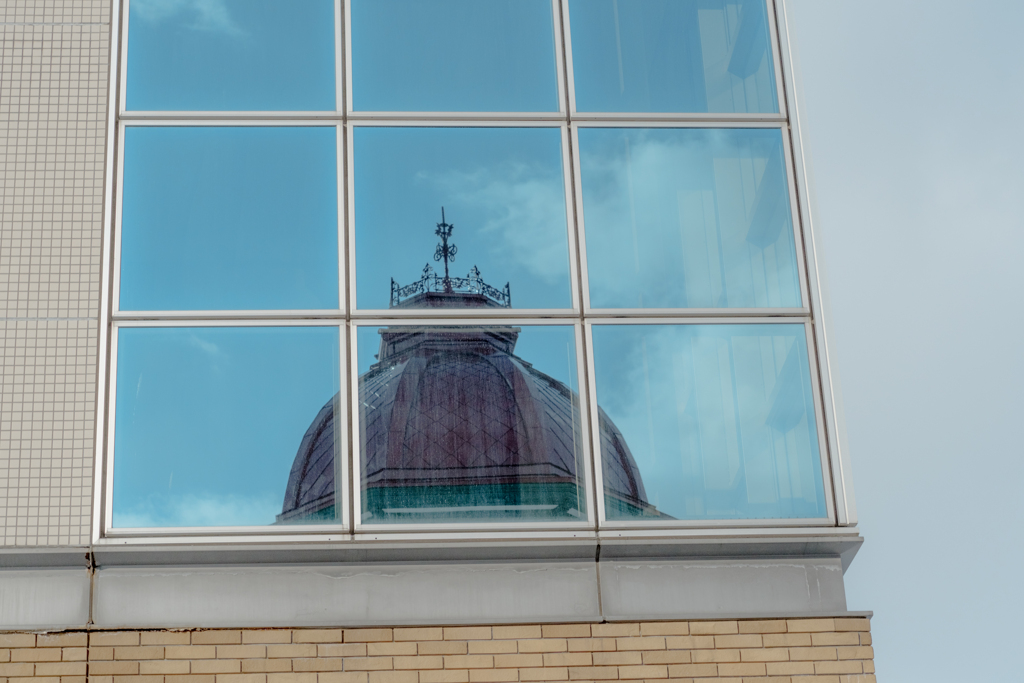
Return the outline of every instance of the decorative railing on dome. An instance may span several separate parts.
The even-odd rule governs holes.
[[[421,279],[408,285],[400,286],[392,277],[391,282],[391,296],[390,307],[396,307],[402,302],[420,294],[429,293],[460,293],[479,294],[484,296],[501,306],[507,308],[511,308],[510,286],[507,282],[503,289],[498,289],[484,282],[477,267],[473,267],[466,278],[438,276],[428,262],[423,270]]]

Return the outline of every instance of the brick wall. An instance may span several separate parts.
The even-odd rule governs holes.
[[[56,634],[0,634],[0,683],[87,683],[137,683],[462,683],[533,681],[673,680],[743,683],[875,683],[868,619],[862,618],[821,619],[400,628],[72,632]]]

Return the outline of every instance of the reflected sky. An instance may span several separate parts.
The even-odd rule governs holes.
[[[558,111],[552,6],[550,0],[353,0],[351,4],[352,39],[353,105],[357,111]]]
[[[337,309],[338,303],[336,128],[330,127],[128,127],[125,136],[120,305],[123,310]]]
[[[451,240],[459,248],[450,273],[463,278],[476,264],[485,282],[499,288],[510,282],[513,308],[569,308],[571,304],[565,198],[561,153],[561,134],[558,128],[389,128],[357,127],[354,132],[354,186],[357,298],[358,307],[383,309],[389,306],[391,277],[403,286],[419,279],[427,262],[443,275],[443,265],[433,260],[438,238],[434,233],[444,205],[447,221],[455,225]]]
[[[708,112],[775,113],[778,109],[764,0],[569,0],[576,110],[608,112]]]
[[[781,133],[773,129],[652,129],[580,128],[579,139],[590,296],[593,307],[681,307],[714,308],[737,307],[799,307],[801,299]]]
[[[113,519],[114,527],[254,525],[272,524],[281,509],[289,472],[304,433],[323,405],[339,390],[338,328],[301,328],[175,328],[121,329],[118,333],[117,402],[114,467]]]
[[[649,500],[659,511],[679,519],[814,518],[827,516],[804,328],[800,325],[653,325],[649,326],[595,325],[593,329],[597,400],[624,435],[641,472]]]
[[[335,110],[335,79],[334,0],[134,0],[130,2],[126,102],[128,110]]]

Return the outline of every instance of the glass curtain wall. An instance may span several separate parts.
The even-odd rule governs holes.
[[[250,528],[263,533],[298,529],[543,529],[829,522],[826,456],[794,190],[779,94],[770,2],[759,0],[228,0],[215,4],[128,1],[121,58],[119,194],[115,241],[107,533]]]

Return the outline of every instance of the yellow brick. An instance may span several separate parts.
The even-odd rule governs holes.
[[[646,636],[685,635],[689,635],[689,622],[648,622],[640,624],[641,631],[641,635]]]
[[[443,629],[443,636],[445,640],[482,640],[491,638],[491,627],[487,626],[477,626],[475,627],[447,627]]]
[[[838,618],[834,620],[836,631],[849,631],[866,632],[870,631],[870,621],[866,618]]]
[[[835,631],[835,619],[792,619],[787,621],[787,628],[790,633]]]
[[[291,660],[293,672],[320,672],[341,671],[345,669],[365,671],[369,669],[365,666],[358,666],[366,661],[366,658],[354,658],[347,660],[340,658],[300,658]],[[390,669],[390,658],[373,658],[373,661],[378,662],[377,668],[385,668]],[[352,667],[347,664],[353,662]]]
[[[679,636],[666,638],[666,648],[669,649],[689,650],[694,649],[714,649],[714,638],[711,636],[703,635],[701,636]]]
[[[64,632],[66,633],[39,634],[36,639],[36,647],[84,647],[88,645],[88,634],[83,632]]]
[[[33,634],[9,633],[0,633],[0,647],[5,648],[11,648],[34,647],[36,643],[36,636]]]
[[[114,647],[88,647],[88,659],[92,661],[113,660],[113,655]]]
[[[384,642],[393,640],[393,630],[389,628],[383,629],[344,629],[344,642]],[[293,633],[293,641],[298,642],[298,632]]]
[[[191,672],[190,667],[190,662],[183,660],[151,660],[139,662],[139,674],[144,675],[188,674]]]
[[[144,646],[140,647],[114,647],[114,660],[140,660],[163,659],[165,648],[160,646]]]
[[[356,657],[344,659],[344,671],[362,671],[389,670],[393,668],[392,658],[388,657],[366,657],[362,658]]]
[[[230,674],[241,673],[241,665],[239,660],[224,660],[209,659],[205,660],[196,660],[191,663],[191,673],[196,674]]]
[[[61,650],[57,648],[47,648],[43,649],[35,648],[27,648],[23,649],[12,649],[10,652],[10,661],[15,662],[56,662],[61,660]]]
[[[787,623],[785,620],[777,619],[775,620],[764,620],[742,621],[738,621],[738,631],[742,634],[784,633],[787,631]]]
[[[216,678],[215,675],[204,675],[191,674],[187,675],[168,675],[164,677],[165,683],[215,683]],[[129,682],[133,679],[126,679]]]
[[[596,638],[612,638],[640,636],[640,627],[638,623],[606,623],[604,624],[593,624],[591,627],[592,636]]]
[[[87,661],[88,655],[88,648],[84,647],[70,647],[62,649],[61,661]]]
[[[613,680],[618,678],[618,672],[617,667],[583,667],[579,668],[569,668],[569,675],[571,680]]]
[[[560,625],[542,625],[542,636],[545,638],[589,638],[591,635],[591,628],[589,624],[564,624]]]
[[[317,673],[267,673],[267,683],[317,683]]]
[[[734,635],[714,636],[715,647],[720,649],[731,648],[758,648],[762,647],[762,636],[758,634],[744,634],[740,635]]]
[[[416,671],[373,671],[369,673],[369,683],[417,683],[418,679],[418,675]]]
[[[10,649],[0,649],[0,663],[5,662],[10,662]]]
[[[628,652],[596,652],[592,654],[593,663],[598,666],[643,665],[643,653],[640,651],[630,651]]]
[[[515,626],[494,626],[492,629],[492,637],[495,639],[536,639],[542,637],[542,630],[540,625],[517,625]]]
[[[690,622],[690,633],[694,635],[717,635],[738,634],[738,622],[734,621],[707,621],[705,622]]]
[[[113,683],[113,676],[89,676],[89,683]],[[4,680],[9,680],[7,679],[1,679]]]
[[[810,634],[766,634],[762,636],[763,644],[765,648],[783,647],[809,647],[812,645]]]
[[[559,681],[568,680],[568,670],[564,668],[524,668],[519,671],[520,677],[520,681]]]
[[[28,676],[32,676],[34,673],[34,664],[26,662],[24,663],[8,663],[0,664],[0,676],[9,676],[13,677]]]
[[[815,673],[819,675],[840,674],[860,674],[864,672],[860,661],[853,660],[851,661],[837,661],[815,662],[814,665]]]
[[[415,628],[397,628],[393,629],[393,639],[396,641],[434,641],[443,639],[443,628],[439,627],[417,627]]]
[[[191,660],[202,659],[212,659],[216,657],[216,647],[211,645],[204,646],[165,646],[165,659],[187,659]]]
[[[134,676],[130,677],[122,676],[114,676],[114,683],[163,683],[165,677],[161,676]],[[41,681],[53,680],[55,681],[60,679],[36,679]]]
[[[519,681],[518,669],[473,669],[468,671],[469,675],[469,681],[472,683],[503,683]]]
[[[86,675],[86,662],[49,662],[47,663],[37,663],[35,667],[35,676],[39,677],[46,676],[82,676]]]
[[[860,646],[860,634],[853,632],[823,632],[810,634],[813,646]]]
[[[442,656],[420,656],[399,656],[393,658],[393,668],[396,670],[437,669],[444,668],[444,661]]]
[[[870,633],[861,632],[860,635],[860,644],[864,646],[871,645],[872,643],[872,638]]]
[[[713,663],[702,663],[700,664],[686,664],[670,665],[668,668],[668,673],[671,678],[710,677],[717,677],[717,664]]]
[[[194,631],[192,634],[192,644],[197,645],[241,644],[241,631],[235,630],[209,630],[205,631]]]
[[[555,652],[563,652],[567,651],[567,643],[565,639],[551,638],[539,638],[537,639],[522,639],[518,641],[518,648],[520,653]]]
[[[737,662],[741,661],[739,649],[724,649],[722,650],[695,650],[691,651],[691,658],[694,663],[713,662]]]
[[[876,677],[871,674],[862,674],[860,675],[840,675],[838,678],[839,683],[876,683]]]
[[[287,658],[310,657],[317,657],[318,646],[314,644],[267,644],[267,658]]]
[[[543,654],[536,654],[494,655],[494,667],[499,668],[543,667]]]
[[[135,632],[92,632],[89,636],[89,644],[92,646],[133,646],[139,644],[139,633]]]
[[[616,648],[614,638],[588,638],[584,639],[567,639],[568,651],[588,651],[592,652],[603,651],[614,651]]]
[[[417,654],[416,643],[408,642],[402,642],[398,643],[392,642],[376,642],[366,644],[367,656],[389,656],[394,655],[409,656]]]
[[[815,648],[812,647],[808,648],[790,648],[790,660],[795,661],[817,661],[834,660],[838,659],[836,648],[822,647]]]
[[[468,641],[468,654],[509,654],[518,652],[518,641],[514,640],[478,640],[476,641]]]
[[[435,641],[431,642],[419,642],[417,645],[419,655],[430,655],[467,654],[468,650],[466,641]]]
[[[191,641],[191,633],[187,632],[157,631],[147,631],[140,634],[140,644],[144,646],[155,645],[188,645]]]
[[[838,659],[843,660],[861,659],[868,660],[873,659],[873,647],[857,647],[841,647],[837,648]]]
[[[618,669],[620,679],[660,679],[668,677],[668,667],[663,665],[654,665],[650,666],[620,666]]]
[[[740,649],[741,661],[748,662],[767,662],[788,661],[789,657],[788,650],[784,648],[774,648],[768,649],[758,648],[756,649]]]
[[[444,668],[451,669],[490,668],[494,666],[494,656],[488,655],[451,655],[444,657]]]
[[[315,650],[316,656],[323,657],[365,657],[368,653],[368,645],[365,643],[328,643],[315,645]],[[295,647],[312,648],[312,644],[303,644]],[[303,656],[312,656],[304,654]],[[312,651],[307,649],[306,652]]]
[[[617,650],[621,651],[640,650],[662,650],[666,648],[666,641],[665,637],[657,637],[650,636],[646,637],[631,637],[617,638],[616,641]]]
[[[367,683],[368,679],[368,672],[319,672],[317,676],[318,683]]]
[[[491,671],[489,670],[425,670],[419,672],[419,679],[420,683],[469,683],[469,673]]]
[[[765,663],[747,662],[745,663],[718,663],[718,675],[722,677],[730,676],[737,677],[767,676]]]
[[[691,663],[691,652],[687,650],[665,650],[663,651],[646,651],[642,653],[644,664],[668,664]]]
[[[291,672],[291,660],[287,659],[249,659],[241,661],[241,673],[268,673]]]
[[[560,652],[556,653],[548,653],[543,655],[543,666],[561,667],[565,666],[572,667],[588,667],[593,665],[593,661],[591,653],[569,653]]]
[[[768,676],[784,676],[791,675],[795,676],[806,675],[813,675],[814,671],[814,667],[812,662],[780,662],[776,663],[770,662],[765,664]]]
[[[216,677],[216,683],[266,683],[266,674],[218,674]]]
[[[218,658],[245,659],[262,658],[266,657],[266,645],[226,645],[224,646],[217,646],[216,650]]]
[[[88,677],[84,676],[61,676],[59,679],[60,683],[88,683]]]
[[[242,644],[285,644],[291,642],[291,630],[285,629],[269,629],[267,630],[256,630],[242,631]]]
[[[292,643],[341,643],[343,638],[343,634],[341,629],[303,629],[292,631]],[[366,629],[374,633],[379,633],[387,632],[388,638],[378,637],[372,638],[372,640],[390,640],[390,629]],[[349,638],[346,630],[344,640],[355,642],[367,642],[365,640]],[[351,631],[354,633],[360,630]]]
[[[123,661],[104,661],[100,662],[89,662],[89,676],[108,675],[133,675],[139,673],[140,667],[139,662]]]
[[[875,673],[875,670],[873,661],[863,661],[861,662],[864,672],[865,673]]]

